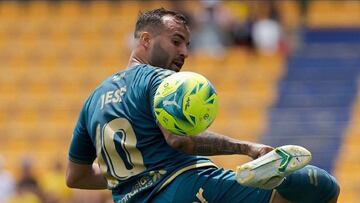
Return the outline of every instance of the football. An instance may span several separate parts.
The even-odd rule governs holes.
[[[154,110],[156,118],[161,125],[163,127],[174,134],[182,136],[194,136],[206,130],[212,123],[216,117],[218,109],[218,99],[216,91],[213,85],[205,77],[200,74],[192,72],[178,72],[164,79],[156,91],[154,99]]]

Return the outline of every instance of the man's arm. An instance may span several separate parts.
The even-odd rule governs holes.
[[[194,137],[180,136],[175,135],[169,132],[160,126],[161,131],[162,131],[166,141],[169,145],[178,150],[188,154],[201,155],[205,156],[218,155],[239,154],[248,155],[254,159],[267,153],[274,149],[269,146],[257,143],[250,142],[237,140],[214,132],[206,131]]]
[[[78,164],[69,160],[67,165],[66,178],[66,182],[67,186],[71,188],[86,189],[107,189],[107,182],[105,178],[102,174],[98,165],[94,163],[93,165]]]

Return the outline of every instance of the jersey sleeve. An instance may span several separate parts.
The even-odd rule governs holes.
[[[158,87],[165,78],[171,75],[176,72],[169,70],[160,68],[156,68],[155,71],[154,75],[153,75],[150,80],[149,91],[148,89],[149,94],[151,111],[154,118],[155,118],[154,104],[153,100],[154,101],[155,94]]]
[[[74,130],[73,133],[70,145],[69,152],[69,160],[76,163],[81,164],[92,164],[96,157],[96,150],[92,142],[88,131],[86,125],[87,121],[87,112],[89,108],[90,99],[88,99],[85,103],[82,110],[81,109],[80,115]]]

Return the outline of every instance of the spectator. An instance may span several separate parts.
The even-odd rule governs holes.
[[[202,3],[204,8],[202,13],[196,16],[195,17],[196,23],[194,26],[194,34],[192,42],[193,48],[195,52],[199,52],[202,54],[213,56],[222,56],[225,51],[225,46],[231,44],[231,34],[230,30],[232,21],[232,19],[228,12],[224,11],[223,8],[218,0],[213,0],[209,1],[203,0]]]
[[[31,203],[39,203],[44,202],[42,192],[39,186],[38,181],[34,175],[33,172],[33,164],[31,159],[27,158],[25,158],[21,164],[21,175],[16,185],[16,193],[11,197],[9,202],[12,203],[24,203],[22,202]]]
[[[254,41],[255,46],[260,53],[271,54],[276,52],[279,50],[279,46],[281,42],[282,34],[282,29],[280,24],[278,21],[278,14],[275,5],[271,2],[268,4],[261,4],[262,8],[258,14],[258,20],[254,23],[252,31],[252,38]]]
[[[15,182],[11,173],[5,169],[5,160],[3,156],[0,156],[0,197],[0,202],[7,202],[9,198],[13,193],[15,188]]]
[[[62,162],[57,158],[53,159],[58,161],[54,161],[53,167],[41,176],[41,185],[44,191],[46,202],[51,203],[68,202],[71,196],[71,191],[65,184],[65,171]]]
[[[236,13],[237,13],[237,18],[235,18],[234,23],[231,30],[232,39],[235,46],[239,46],[249,48],[252,50],[254,47],[253,41],[251,33],[252,29],[255,19],[255,17],[253,9],[251,9],[251,3],[246,1],[240,1],[238,2],[231,2],[233,3],[232,7],[233,11],[231,12]]]

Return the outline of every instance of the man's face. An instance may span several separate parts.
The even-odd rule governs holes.
[[[189,39],[190,35],[188,27],[185,27],[181,22],[177,21],[174,17],[170,16],[164,16],[163,19],[164,27],[160,33],[152,38],[151,42],[150,51],[150,64],[154,66],[160,67],[176,71],[177,73],[181,69],[188,55],[188,51]]]

